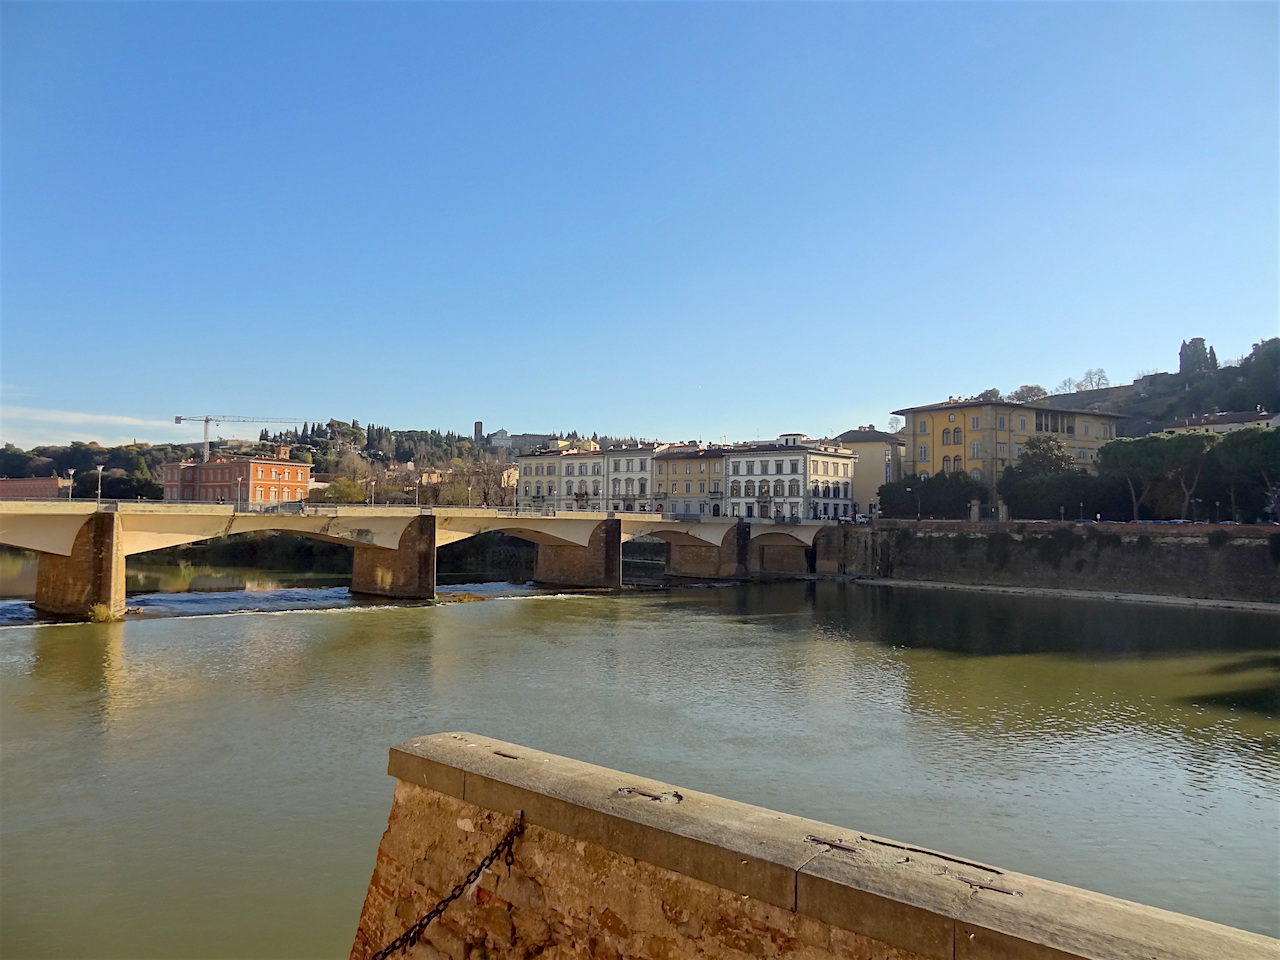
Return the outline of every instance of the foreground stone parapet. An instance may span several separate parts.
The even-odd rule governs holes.
[[[470,734],[444,732],[393,747],[388,772],[398,780],[389,825],[382,840],[351,957],[366,960],[425,913],[482,859],[523,811],[526,831],[516,843],[512,867],[499,861],[436,921],[407,956],[417,959],[494,957],[765,958],[892,960],[1138,960],[1275,959],[1280,946],[1276,940],[803,818],[795,817]]]

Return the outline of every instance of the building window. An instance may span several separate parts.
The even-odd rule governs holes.
[[[741,483],[738,481],[731,481],[730,488],[730,497],[739,497],[742,495],[741,490]]]
[[[613,496],[618,496],[621,492],[621,481],[617,478],[613,478],[611,488]]]
[[[917,460],[922,461],[927,461],[929,458],[927,444],[920,444],[918,448],[918,453]]]
[[[1007,449],[1006,444],[1000,443],[1002,444],[998,444],[998,455],[1002,456],[1006,456]]]
[[[543,476],[543,465],[539,464],[535,466],[535,475],[539,476]]]
[[[546,471],[547,475],[556,475],[556,464],[548,464]]]
[[[1090,436],[1090,425],[1088,422],[1084,422],[1082,425],[1083,436]]]
[[[706,467],[706,461],[699,461],[699,472],[704,474],[707,472]]]
[[[665,492],[664,481],[659,481],[656,487],[656,493],[661,494]]]
[[[731,516],[736,517],[740,516],[740,505],[735,502],[731,504]]]
[[[631,473],[634,469],[634,459],[626,459],[626,470]]]
[[[600,475],[602,471],[602,463],[592,463],[592,475]]]
[[[798,474],[800,471],[799,464],[799,460],[790,460],[790,474]]]
[[[524,487],[524,496],[529,497],[531,494],[531,486],[529,482],[525,482]]]
[[[714,461],[712,472],[718,474],[721,472],[721,465],[720,461]]]
[[[955,420],[955,414],[951,414],[947,417],[949,422],[954,422]]]
[[[953,433],[953,444],[958,446],[963,444],[963,434],[960,428],[956,428]]]
[[[1102,435],[1104,439],[1111,437],[1111,427],[1108,425],[1104,425],[1102,428]]]
[[[615,472],[620,471],[621,467],[621,459],[614,459],[612,463],[612,468]]]
[[[951,459],[948,455],[942,459],[942,472],[945,474],[951,472]]]
[[[789,481],[788,488],[788,496],[795,497],[800,496],[800,483],[798,479],[793,479]]]
[[[918,422],[918,428],[917,430],[918,434],[928,434],[928,421],[923,419]]]
[[[706,493],[706,481],[699,481],[699,493]]]
[[[1003,414],[998,417],[998,429],[1006,429],[1006,418]]]
[[[739,462],[733,462],[731,466],[731,475],[739,475]]]
[[[692,471],[692,462],[685,462],[684,467],[685,465],[685,473],[689,475]]]
[[[749,518],[754,517],[754,505],[748,502],[745,506],[745,516]]]
[[[1027,419],[1025,416],[1019,418],[1019,429],[1023,431],[1027,431]]]
[[[973,440],[970,444],[970,459],[978,459],[980,455],[979,442]]]
[[[755,461],[746,461],[745,465],[746,467],[746,475],[754,475],[755,469]]]
[[[601,493],[601,485],[599,480],[593,481],[592,488],[592,495],[598,497]]]
[[[720,486],[719,481],[712,481],[712,493],[720,493]]]
[[[784,481],[778,480],[773,483],[773,496],[780,498],[784,496]]]
[[[980,468],[975,468],[970,471],[970,475],[973,480],[980,481],[982,480],[982,472]]]
[[[543,489],[542,482],[538,481],[535,485],[535,496],[541,497],[543,494]]]
[[[663,474],[665,471],[665,463],[659,462],[656,466],[656,472],[659,474]]]
[[[639,470],[644,472],[647,468],[647,459],[639,459]]]
[[[951,445],[951,432],[950,428],[946,428],[943,432],[941,442],[943,446]]]
[[[556,487],[555,483],[549,481],[547,485],[547,496],[555,496],[556,491]]]
[[[971,429],[978,429],[980,422],[980,418],[977,416],[971,416]]]
[[[756,494],[756,486],[754,481],[746,481],[744,488],[744,495],[748,497],[754,497]]]

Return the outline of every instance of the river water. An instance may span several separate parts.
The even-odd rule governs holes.
[[[18,957],[346,957],[393,793],[384,768],[389,745],[427,732],[474,732],[1269,934],[1280,935],[1280,761],[1276,687],[1280,615],[823,582],[637,592],[616,596],[554,596],[510,586],[459,588],[491,599],[426,607],[352,606],[342,586],[279,583],[267,590],[130,598],[151,615],[116,624],[18,625],[0,628],[0,805],[0,956]],[[316,608],[230,613],[253,605]]]

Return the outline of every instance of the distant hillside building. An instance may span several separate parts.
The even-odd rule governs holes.
[[[1221,435],[1249,428],[1273,429],[1277,427],[1280,417],[1259,409],[1253,412],[1231,412],[1221,413],[1213,412],[1179,419],[1163,428],[1162,432],[1167,434],[1190,433],[1211,433]]]
[[[306,499],[311,485],[311,465],[288,459],[289,447],[276,447],[276,456],[236,457],[215,456],[204,462],[190,461],[164,465],[163,481],[164,499],[170,501],[238,503],[266,503],[296,501]]]

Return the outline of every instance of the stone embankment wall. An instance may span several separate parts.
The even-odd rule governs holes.
[[[350,957],[366,960],[434,906],[495,846],[522,810],[526,827],[508,867],[501,858],[433,923],[406,956],[419,960],[546,957],[669,960],[692,957],[893,960],[1131,960],[1139,957],[1181,960],[1274,958],[1280,943],[1269,938],[959,859],[840,827],[798,818],[473,735],[458,733],[423,737],[392,749],[389,771],[397,780],[394,801]]]
[[[851,575],[968,584],[1103,591],[1223,600],[1280,601],[1280,528],[1263,526],[1128,524],[1018,523],[878,520],[873,526],[826,526],[808,548],[763,524],[764,534],[744,523],[728,535],[724,547],[671,547],[667,573],[685,577],[744,579],[817,574]]]
[[[841,550],[854,552],[845,562],[864,573],[902,579],[1152,594],[1208,599],[1280,601],[1280,528],[1148,524],[974,523],[879,521],[862,543],[850,542]]]

